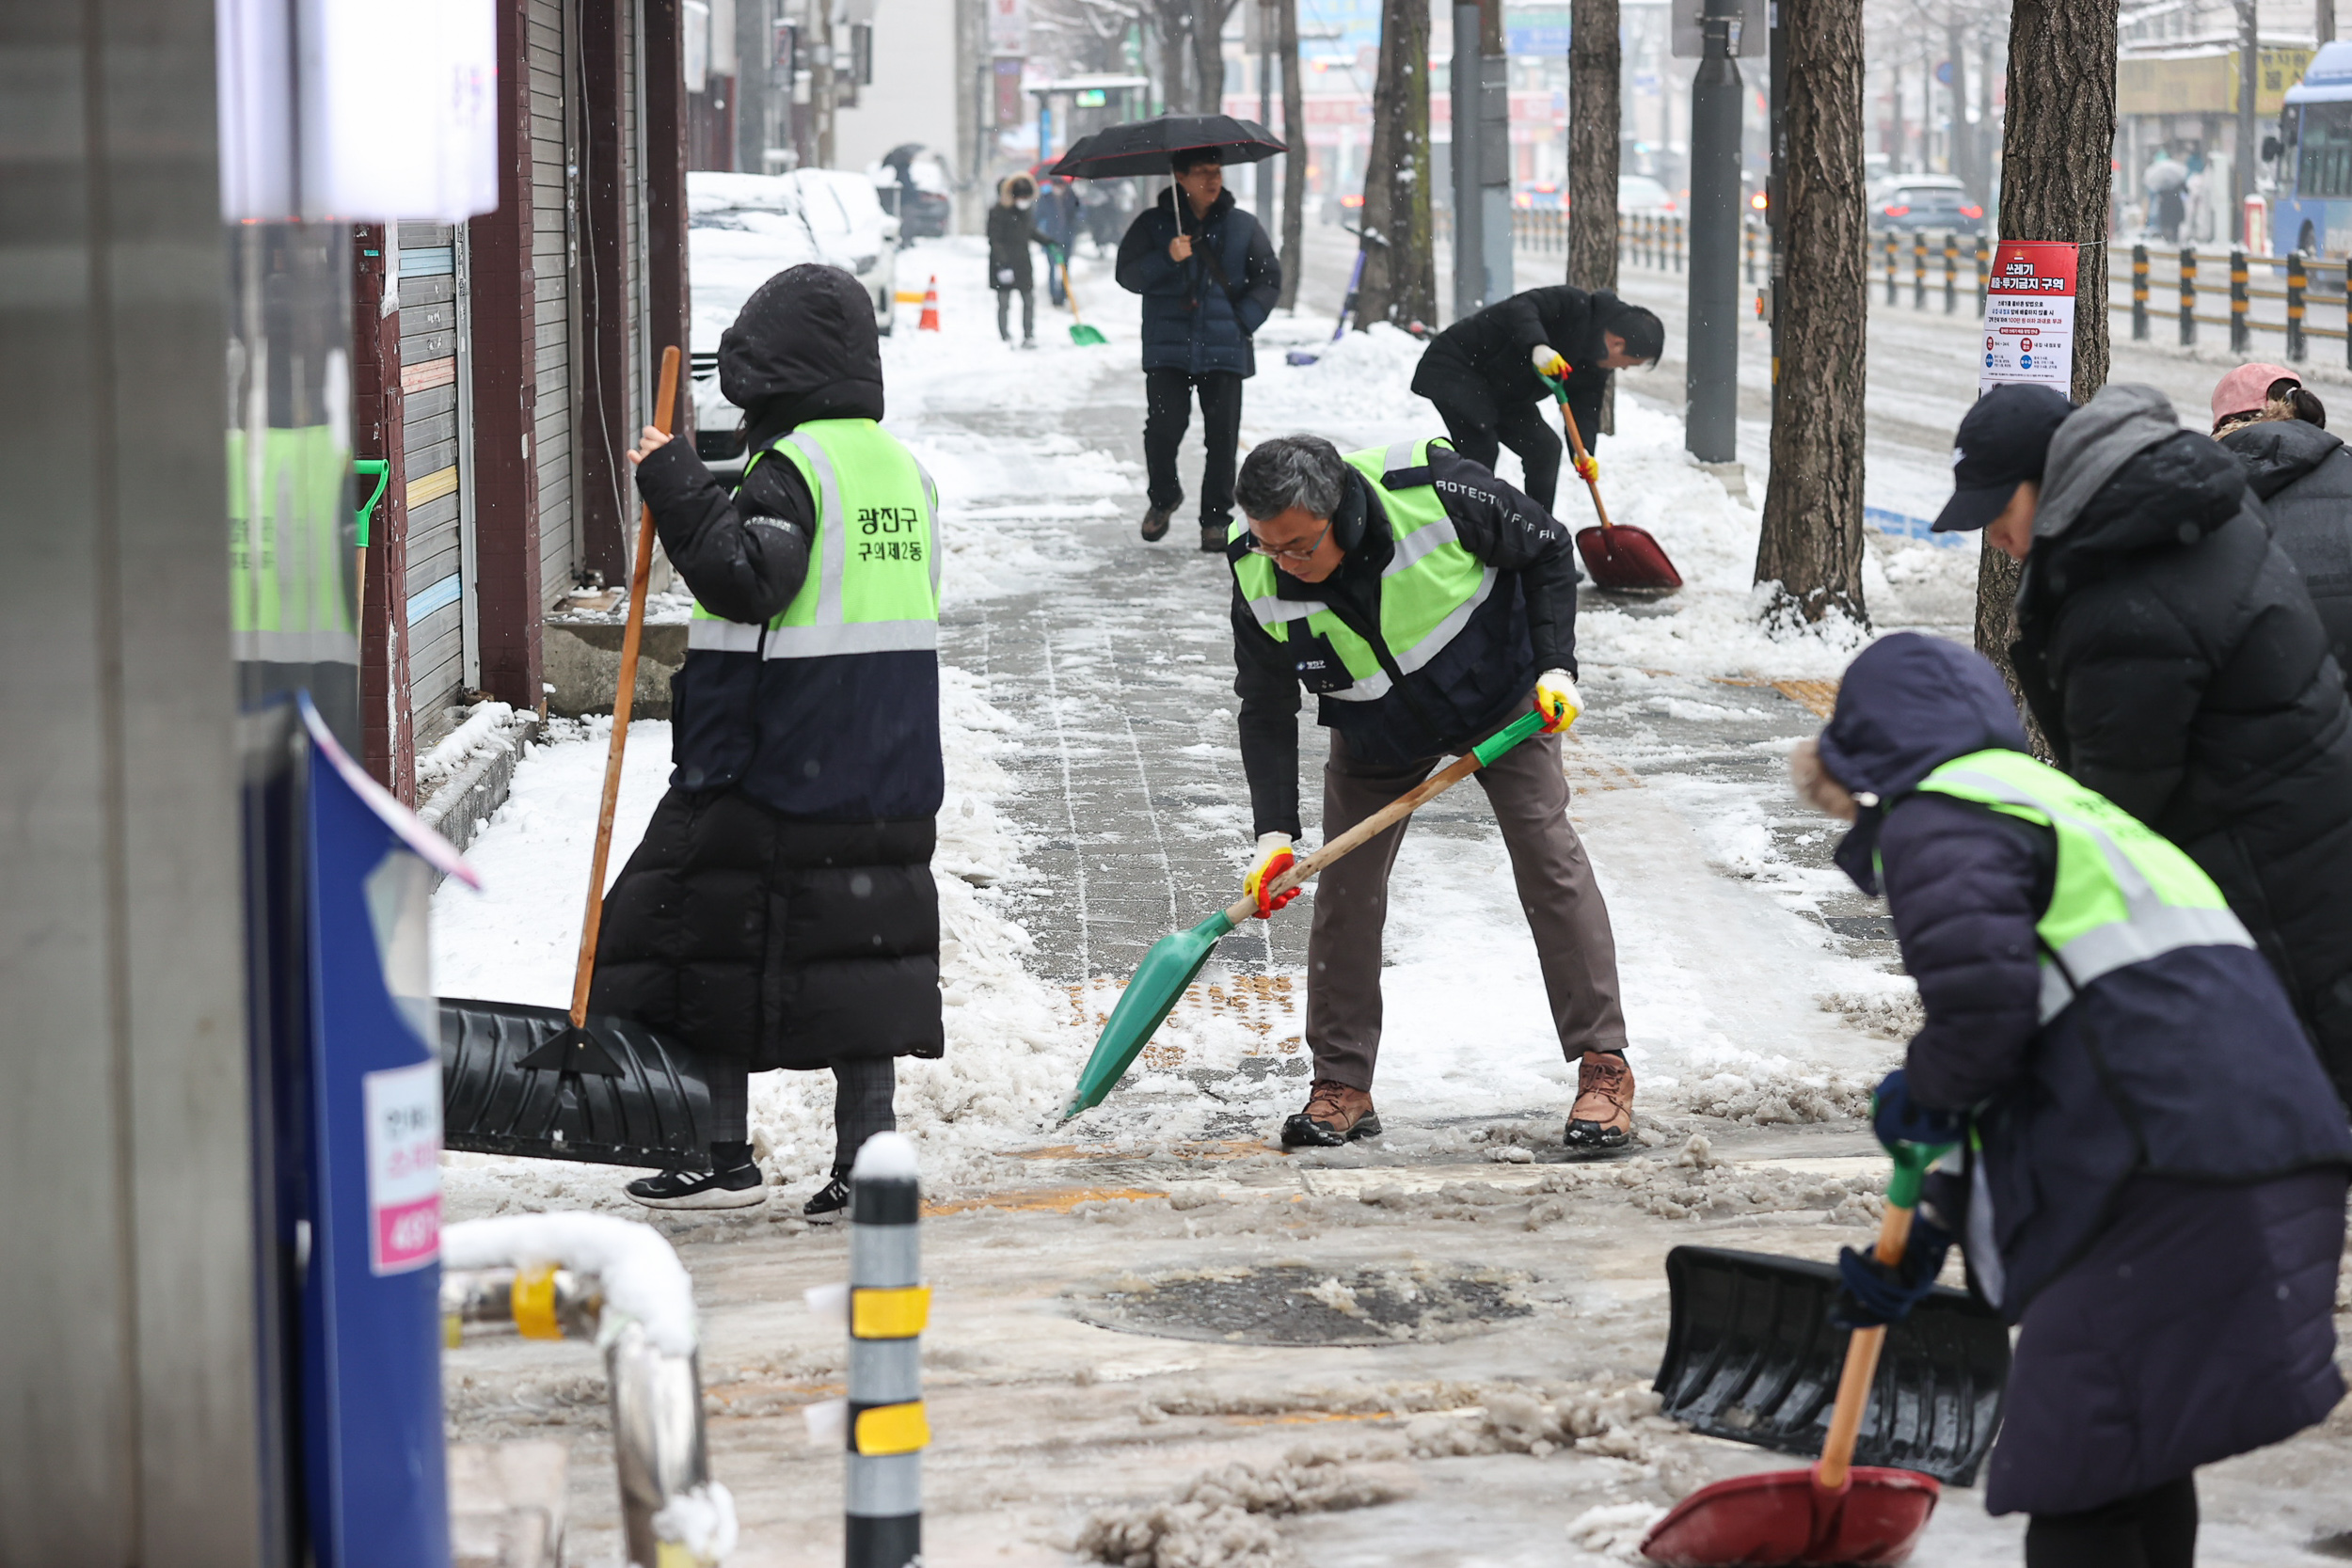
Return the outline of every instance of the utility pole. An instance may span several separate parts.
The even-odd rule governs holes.
[[[2236,0],[2239,22],[2238,101],[2234,164],[2237,190],[2237,220],[2233,230],[2241,244],[2250,246],[2258,240],[2246,222],[2247,199],[2257,195],[2258,145],[2257,97],[2259,45],[2258,8],[2254,0]]]
[[[738,0],[735,14],[739,70],[736,87],[735,167],[741,172],[765,173],[764,151],[771,143],[770,120],[773,95],[772,82],[775,55],[772,0]]]
[[[1258,0],[1250,14],[1254,18],[1259,76],[1259,124],[1272,129],[1272,89],[1276,34],[1278,29],[1277,0]],[[1276,186],[1271,160],[1262,160],[1252,167],[1261,224],[1271,230],[1276,221]]]
[[[2317,42],[2322,45],[2334,40],[2336,35],[2334,0],[2316,0],[2315,10],[2315,38]]]
[[[813,138],[817,166],[833,168],[835,159],[835,129],[838,94],[835,82],[832,0],[807,0],[807,36],[812,39],[810,88],[814,118]]]
[[[1454,240],[1454,317],[1458,321],[1477,312],[1486,303],[1484,221],[1483,136],[1480,122],[1483,72],[1479,6],[1473,2],[1453,6],[1454,45],[1451,72],[1451,106]]]
[[[1691,138],[1691,238],[1686,368],[1686,448],[1703,464],[1727,464],[1737,461],[1738,288],[1740,191],[1740,160],[1743,90],[1740,72],[1732,54],[1731,32],[1740,16],[1740,0],[1704,0],[1701,12],[1703,54],[1693,79]]]
[[[1282,137],[1291,150],[1283,156],[1283,202],[1280,236],[1281,308],[1295,309],[1302,258],[1303,209],[1309,151],[1300,77],[1296,0],[1277,0],[1279,15],[1279,39],[1283,108]]]
[[[1508,60],[1501,0],[1479,0],[1480,30],[1480,194],[1482,204],[1481,229],[1485,299],[1491,303],[1514,293]]]

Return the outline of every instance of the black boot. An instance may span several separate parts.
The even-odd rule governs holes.
[[[1175,507],[1174,503],[1165,507],[1154,505],[1150,507],[1142,521],[1140,530],[1141,537],[1148,542],[1156,542],[1167,534]]]
[[[842,1172],[834,1172],[826,1186],[814,1195],[803,1206],[803,1215],[812,1219],[830,1219],[845,1212],[849,1207],[850,1196]]]

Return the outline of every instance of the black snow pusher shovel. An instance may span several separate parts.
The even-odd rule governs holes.
[[[1665,1263],[1672,1305],[1667,1346],[1654,1386],[1661,1398],[1661,1413],[1700,1433],[1796,1455],[1820,1455],[1851,1332],[1828,1321],[1840,1281],[1836,1265],[1688,1244],[1671,1250]],[[2010,1354],[2009,1333],[1996,1314],[1962,1291],[1938,1286],[1903,1321],[1889,1326],[1852,1455],[1854,1465],[1917,1471],[1954,1485],[1970,1485],[1997,1432]]]
[[[680,1169],[707,1169],[710,1109],[707,1077],[696,1053],[640,1024],[587,1012],[604,885],[641,642],[654,527],[649,506],[641,513],[609,752],[571,1010],[492,1001],[443,999],[440,1004],[444,1146],[452,1150]],[[672,346],[663,353],[654,423],[667,435],[676,399],[680,352]]]

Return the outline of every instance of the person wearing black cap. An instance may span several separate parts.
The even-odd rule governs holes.
[[[2181,429],[2171,404],[2153,387],[2115,384],[2077,409],[2043,388],[1996,388],[1970,410],[1956,437],[1955,495],[1935,527],[1947,531],[1984,528],[1992,544],[2024,563],[2011,654],[2018,683],[2061,768],[2179,845],[2212,878],[2281,979],[2340,1095],[2352,1104],[2352,708],[2326,631],[2299,577],[2275,544],[2239,461],[2203,434]]]
[[[1553,396],[1543,375],[1564,378],[1569,408],[1589,454],[1598,447],[1601,404],[1613,372],[1655,362],[1663,350],[1664,329],[1657,315],[1611,293],[1552,286],[1524,291],[1464,318],[1437,336],[1418,365],[1411,389],[1434,403],[1459,454],[1491,471],[1503,446],[1521,457],[1525,493],[1549,513],[1554,506],[1563,443],[1543,411]]]

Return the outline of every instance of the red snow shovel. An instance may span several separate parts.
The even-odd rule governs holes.
[[[1875,1568],[1905,1562],[1932,1514],[1941,1488],[1933,1478],[1912,1470],[1851,1465],[1887,1332],[1883,1325],[1852,1330],[1820,1459],[1812,1469],[1740,1476],[1708,1485],[1681,1500],[1650,1531],[1639,1548],[1645,1559],[1667,1568],[1759,1568],[1764,1566]],[[1892,1267],[1902,1259],[1925,1170],[1944,1150],[1909,1144],[1898,1146],[1876,1251],[1878,1261]]]
[[[1597,479],[1585,478],[1599,524],[1576,534],[1578,548],[1597,587],[1610,591],[1663,594],[1679,589],[1684,582],[1656,539],[1646,531],[1631,525],[1613,525],[1598,491]],[[1590,462],[1576,420],[1567,404],[1564,382],[1559,378],[1546,377],[1553,391],[1577,466],[1581,471]]]

